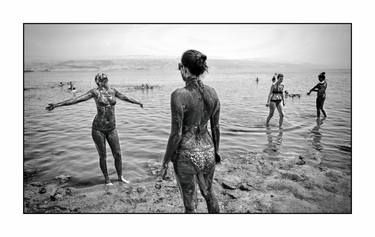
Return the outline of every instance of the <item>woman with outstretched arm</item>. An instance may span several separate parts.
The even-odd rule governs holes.
[[[327,117],[325,110],[323,108],[326,97],[327,82],[326,81],[325,72],[322,72],[318,77],[319,83],[312,88],[307,94],[308,95],[310,95],[312,91],[313,92],[317,92],[316,106],[317,112],[317,116],[319,119],[320,115],[320,111],[322,111],[324,117]]]
[[[48,110],[52,110],[58,107],[67,106],[79,103],[94,98],[95,102],[96,102],[97,112],[92,124],[92,136],[98,152],[99,153],[100,167],[104,176],[106,185],[112,185],[107,169],[106,156],[106,141],[109,144],[115,161],[115,166],[119,182],[130,183],[122,176],[122,161],[120,145],[115,121],[115,111],[116,97],[124,101],[138,105],[143,109],[143,104],[134,99],[128,97],[121,93],[116,89],[108,85],[108,78],[104,73],[100,73],[95,76],[95,80],[97,87],[80,96],[58,103],[51,103],[45,108]]]

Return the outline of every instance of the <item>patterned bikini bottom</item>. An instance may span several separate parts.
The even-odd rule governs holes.
[[[206,173],[211,171],[212,169],[215,165],[215,152],[213,147],[211,146],[205,146],[207,147],[203,147],[192,149],[183,149],[178,151],[178,158],[176,159],[182,159],[191,161],[197,170],[198,171]]]

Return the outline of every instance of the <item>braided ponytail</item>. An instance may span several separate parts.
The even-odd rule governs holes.
[[[200,52],[196,50],[187,50],[182,56],[181,61],[184,66],[187,67],[192,74],[198,77],[197,79],[192,80],[192,81],[196,86],[203,99],[206,108],[210,110],[214,109],[213,108],[213,101],[212,101],[209,93],[206,89],[203,83],[199,77],[199,75],[200,77],[203,73],[208,72],[208,67],[206,63],[207,57],[207,56]]]

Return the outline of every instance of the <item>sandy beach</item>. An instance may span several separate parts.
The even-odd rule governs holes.
[[[214,188],[220,207],[221,213],[351,213],[351,174],[345,173],[320,166],[318,157],[314,159],[307,159],[299,155],[294,155],[281,161],[273,161],[263,158],[264,154],[253,152],[237,156],[222,154],[223,160],[221,164],[217,166],[214,181]],[[159,167],[154,165],[148,165],[147,171],[156,178],[152,181],[126,185],[115,182],[113,186],[98,185],[84,188],[74,188],[69,185],[70,174],[58,176],[53,182],[43,183],[37,181],[38,170],[24,170],[24,213],[183,213],[183,206],[181,197],[174,178],[172,164],[170,164],[169,175],[169,180],[161,181],[157,174]],[[198,213],[207,213],[205,201],[198,191]]]

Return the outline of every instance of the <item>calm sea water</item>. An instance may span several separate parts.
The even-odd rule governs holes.
[[[204,79],[205,83],[215,88],[221,101],[221,151],[224,156],[234,156],[248,152],[262,152],[267,158],[277,160],[294,158],[301,155],[311,163],[339,170],[351,175],[351,76],[349,70],[326,70],[328,86],[325,109],[329,118],[317,123],[315,105],[316,95],[306,96],[306,92],[317,83],[317,75],[321,72],[316,70],[283,71],[285,89],[292,93],[302,93],[301,99],[286,98],[284,129],[278,130],[278,112],[274,116],[269,130],[264,125],[269,110],[265,105],[271,84],[272,71],[281,71],[275,68],[262,73],[252,70],[229,68],[222,69],[213,67]],[[68,174],[73,177],[72,183],[77,186],[84,186],[103,183],[103,178],[99,166],[98,154],[91,136],[91,124],[96,112],[95,101],[91,100],[67,107],[60,107],[52,111],[44,110],[48,103],[55,103],[75,96],[63,88],[56,86],[61,81],[72,81],[78,89],[78,95],[96,86],[93,79],[96,72],[90,71],[65,71],[61,72],[33,72],[24,74],[24,166],[41,170],[41,180],[49,180],[61,174]],[[150,165],[161,164],[170,130],[170,95],[173,90],[185,86],[176,68],[170,67],[150,70],[145,69],[111,70],[105,71],[109,77],[109,83],[127,95],[144,103],[144,108],[118,100],[116,106],[116,118],[123,158],[124,176],[134,182],[144,181],[151,178],[145,168]],[[107,159],[109,172],[112,178],[116,177],[111,151],[107,145]],[[149,83],[161,86],[149,91],[136,90],[132,87],[143,83]],[[256,76],[260,79],[258,84],[255,80]]]

